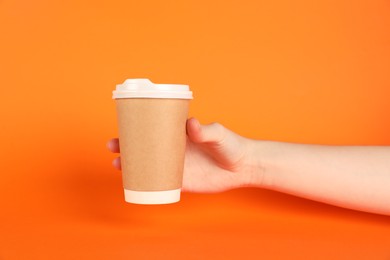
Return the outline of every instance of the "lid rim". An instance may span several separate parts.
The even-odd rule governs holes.
[[[127,98],[159,98],[170,99],[168,98],[177,99],[193,99],[193,96],[191,91],[185,93],[171,92],[166,92],[168,91],[162,92],[152,92],[142,91],[144,92],[136,91],[120,91],[122,92],[113,91],[113,95],[112,98],[114,99]]]

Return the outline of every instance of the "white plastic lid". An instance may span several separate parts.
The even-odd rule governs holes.
[[[181,189],[170,190],[160,191],[136,191],[124,189],[125,201],[130,203],[139,204],[167,204],[174,203],[180,201],[180,199]]]
[[[122,84],[116,85],[116,90],[113,91],[113,99],[128,98],[164,98],[187,99],[192,99],[192,93],[189,89],[189,85],[171,84],[156,84],[152,83],[149,79],[143,79],[128,79]]]

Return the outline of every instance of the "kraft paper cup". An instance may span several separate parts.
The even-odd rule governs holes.
[[[178,202],[180,198],[183,171],[186,140],[186,122],[188,115],[189,102],[192,97],[192,93],[187,85],[169,84],[155,84],[147,79],[128,79],[122,84],[118,85],[113,93],[113,97],[116,101],[121,159],[123,184],[126,202],[141,204],[164,204]]]

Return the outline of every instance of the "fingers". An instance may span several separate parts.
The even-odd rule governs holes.
[[[116,157],[118,158],[115,158],[112,162],[113,165],[116,169],[121,170],[121,162],[120,157]]]
[[[117,138],[116,138],[109,140],[107,143],[107,147],[111,152],[115,153],[119,153],[120,152],[119,143],[119,139]]]
[[[206,125],[201,125],[197,119],[193,118],[192,118],[188,120],[187,121],[187,133],[191,141],[195,142],[196,143],[210,143],[219,142],[223,140],[225,136],[225,131],[224,127],[220,124],[218,123],[214,123]]]
[[[109,140],[107,143],[107,147],[111,152],[115,153],[119,153],[120,152],[119,143],[119,139],[117,138],[116,138]],[[112,162],[113,165],[116,169],[121,170],[121,164],[120,157],[116,157]]]

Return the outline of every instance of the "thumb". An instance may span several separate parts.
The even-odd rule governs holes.
[[[224,127],[221,124],[217,123],[213,123],[206,125],[201,125],[198,120],[194,118],[190,118],[187,122],[187,134],[190,140],[195,143],[216,143],[220,142],[224,139],[225,135]]]

